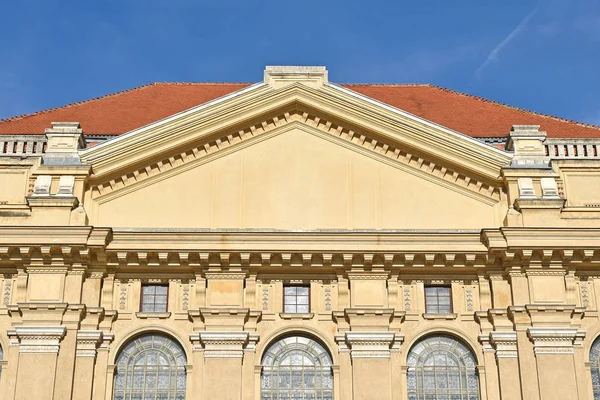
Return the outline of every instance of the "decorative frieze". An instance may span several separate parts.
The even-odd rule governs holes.
[[[20,353],[58,353],[60,348],[60,342],[66,333],[66,326],[17,326],[14,330],[14,334],[19,342],[19,349]]]

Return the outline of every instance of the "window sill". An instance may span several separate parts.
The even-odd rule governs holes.
[[[170,317],[171,313],[172,312],[136,312],[136,317],[142,319],[166,319]]]
[[[297,319],[308,320],[313,318],[314,317],[314,313],[280,313],[279,316],[283,319],[289,320],[293,319]]]
[[[441,314],[431,313],[423,313],[423,318],[427,320],[453,320],[457,318],[458,314],[454,313]]]

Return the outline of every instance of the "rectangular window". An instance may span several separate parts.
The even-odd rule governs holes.
[[[309,296],[309,287],[303,286],[284,286],[284,313],[310,313]]]
[[[439,314],[447,314],[452,313],[451,296],[451,288],[448,286],[432,286],[428,287],[425,287],[425,297],[426,313]]]
[[[168,285],[142,285],[141,312],[167,312]]]

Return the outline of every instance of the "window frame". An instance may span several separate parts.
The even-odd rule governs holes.
[[[311,289],[310,284],[288,284],[283,284],[282,309],[282,314],[310,314],[312,309],[311,304],[312,301],[311,296]],[[308,308],[307,312],[286,312],[286,302],[285,297],[286,299],[285,289],[290,287],[299,288],[308,288]],[[298,302],[296,302],[295,306],[297,311]],[[295,297],[297,300],[298,296],[296,293]]]
[[[148,313],[157,314],[169,312],[169,294],[170,292],[168,283],[164,284],[165,283],[142,283],[140,289],[139,312],[144,313]],[[144,304],[143,300],[144,294],[144,288],[149,286],[159,286],[166,287],[167,290],[165,296],[166,296],[165,309],[164,311],[148,311],[142,309]],[[154,293],[154,300],[156,300],[156,293]],[[152,305],[156,306],[156,301],[154,301]]]
[[[424,285],[424,292],[425,314],[431,314],[446,315],[455,313],[454,312],[453,302],[452,285],[435,284],[433,285]],[[436,305],[438,310],[438,312],[431,312],[428,310],[427,291],[428,288],[447,288],[449,292],[449,308],[448,312],[439,312],[440,307],[439,300]],[[436,295],[436,299],[440,299],[439,295]]]
[[[114,372],[110,389],[112,393],[111,399],[118,395],[122,395],[128,398],[133,394],[148,394],[153,395],[162,394],[166,391],[169,399],[176,398],[180,393],[184,396],[189,384],[187,373],[188,355],[181,342],[174,337],[166,333],[151,330],[139,333],[130,338],[121,345],[116,354],[114,361]],[[149,371],[153,374],[164,372],[166,367],[168,375],[174,379],[175,385],[167,388],[161,387],[157,380],[157,387],[148,387],[145,378],[142,388],[133,385],[133,375],[141,371],[146,376]],[[143,362],[136,362],[136,357],[146,352],[161,352],[171,357],[173,363],[163,364],[155,363],[151,365],[145,356]],[[125,380],[122,385],[118,383],[119,376]],[[179,378],[182,378],[183,385],[179,385]]]
[[[415,341],[408,350],[406,365],[407,399],[412,400],[422,399],[429,395],[439,395],[459,395],[461,399],[471,398],[472,395],[476,395],[478,400],[483,400],[482,389],[484,382],[479,371],[480,363],[476,353],[466,340],[458,336],[442,332],[433,332],[422,337]],[[437,354],[445,354],[447,359],[448,355],[458,361],[455,366],[445,365],[427,364],[427,359],[433,357],[437,358]],[[458,375],[459,383],[458,387],[450,385],[449,374]],[[433,380],[427,383],[424,375],[427,371],[431,376],[433,372]],[[438,372],[441,377],[445,377],[446,386],[440,385],[445,379],[438,379]],[[469,385],[474,380],[477,384]]]
[[[295,332],[289,335],[281,336],[270,342],[264,351],[260,361],[260,372],[259,399],[279,397],[280,392],[291,394],[300,392],[305,395],[314,392],[314,400],[325,398],[335,400],[335,387],[334,360],[329,347],[316,337],[302,332]],[[322,378],[313,380],[313,386],[304,384],[300,387],[294,387],[292,379],[288,380],[289,384],[282,387],[278,384],[273,386],[269,383],[281,376],[302,375],[302,382],[306,375]],[[307,352],[310,360],[315,362],[305,366],[304,361],[299,365],[293,363],[287,364],[280,363],[281,358],[290,357],[285,354],[294,352],[299,353]]]

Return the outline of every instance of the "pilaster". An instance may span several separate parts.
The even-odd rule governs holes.
[[[494,346],[499,375],[501,397],[508,399],[517,399],[521,398],[520,380],[518,358],[517,332],[513,331],[495,331],[490,333],[490,343]]]
[[[103,332],[99,330],[81,330],[77,332],[76,340],[77,344],[75,356],[76,356],[72,400],[88,400],[92,398],[92,389],[93,385],[94,369],[97,353],[97,347],[102,343],[103,337]]]
[[[352,367],[352,382],[353,400],[375,399],[392,400],[392,352],[399,352],[405,336],[389,328],[391,324],[404,319],[405,312],[394,311],[393,309],[359,308],[344,309],[343,319],[340,312],[334,315],[338,322],[338,329],[349,329],[335,336],[340,353],[349,354]]]
[[[15,396],[16,400],[28,400],[32,398],[43,400],[53,400],[55,393],[58,353],[60,349],[60,343],[66,332],[66,326],[16,326],[12,334],[19,340],[19,360]]]
[[[242,395],[242,362],[245,351],[254,352],[258,339],[258,335],[247,332],[225,331],[220,332],[212,331],[203,331],[189,336],[195,347],[201,346],[203,350],[204,362],[204,371],[202,379],[202,388],[203,398],[209,398],[218,393],[220,399],[234,400],[240,400]]]
[[[404,339],[404,335],[392,332],[376,331],[369,332],[365,331],[358,332],[350,331],[342,335],[335,335],[341,352],[349,351],[351,357],[353,382],[352,387],[355,400],[363,400],[376,398],[388,400],[392,398],[392,381],[390,360],[392,351],[399,351],[400,346]]]

